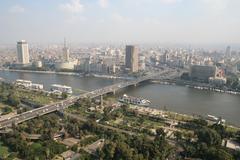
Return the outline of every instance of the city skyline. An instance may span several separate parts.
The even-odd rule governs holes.
[[[236,0],[199,0],[192,2],[188,0],[152,0],[148,1],[144,0],[117,1],[101,0],[94,0],[90,1],[82,0],[72,0],[50,1],[32,2],[28,0],[14,1],[3,1],[1,7],[1,30],[0,32],[2,36],[1,43],[13,43],[18,39],[26,39],[30,42],[59,42],[63,37],[67,37],[72,42],[80,43],[83,42],[89,43],[93,42],[100,43],[130,43],[134,44],[139,43],[202,43],[206,44],[211,43],[238,44],[240,41],[240,32],[238,29],[240,26],[238,6],[240,6],[240,2]]]

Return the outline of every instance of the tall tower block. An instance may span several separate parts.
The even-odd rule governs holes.
[[[28,43],[24,40],[20,40],[22,41],[18,41],[17,44],[17,51],[18,63],[23,64],[29,64],[30,60],[29,62],[29,52]]]

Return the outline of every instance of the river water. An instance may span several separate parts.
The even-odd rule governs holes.
[[[233,95],[193,89],[182,86],[165,85],[155,84],[146,84],[122,90],[120,93],[125,93],[132,96],[141,97],[148,99],[152,102],[152,107],[163,109],[166,108],[171,111],[188,114],[196,114],[205,116],[209,114],[222,117],[230,123],[235,125],[240,126],[240,95]],[[36,83],[40,83],[44,84],[45,89],[49,89],[51,84],[59,84],[72,86],[74,90],[84,90],[89,91],[109,85],[119,82],[121,80],[108,79],[104,78],[84,77],[65,75],[48,74],[32,73],[25,73],[4,71],[0,71],[0,77],[1,77],[9,81],[13,81],[17,79],[21,79],[30,80]]]

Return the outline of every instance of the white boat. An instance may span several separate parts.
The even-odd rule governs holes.
[[[218,119],[218,117],[211,115],[207,115],[207,118],[212,121],[217,121]]]
[[[216,122],[220,124],[221,123],[225,123],[226,121],[227,120],[220,118],[222,117],[218,117],[211,115],[207,115],[207,119],[211,121]]]
[[[150,101],[146,99],[140,98],[129,96],[125,94],[123,96],[119,98],[119,102],[123,103],[136,105],[143,106],[148,106],[152,103]]]
[[[72,88],[73,87],[62,85],[56,84],[52,84],[54,85],[51,85],[51,91],[56,92],[56,91],[68,93],[66,94],[72,94],[73,93]]]

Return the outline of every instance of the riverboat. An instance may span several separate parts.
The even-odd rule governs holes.
[[[123,96],[119,98],[119,102],[127,104],[130,104],[142,106],[148,106],[152,103],[150,101],[146,99],[140,98],[129,96],[125,94]]]

